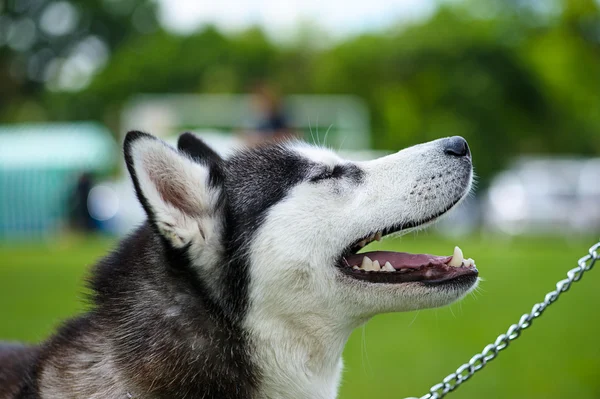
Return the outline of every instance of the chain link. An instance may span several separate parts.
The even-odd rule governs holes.
[[[567,272],[567,278],[560,281],[556,284],[556,289],[546,294],[543,301],[534,305],[530,313],[523,314],[517,323],[512,325],[508,328],[507,332],[498,336],[494,343],[488,345],[479,353],[474,356],[466,363],[462,365],[454,372],[445,377],[441,382],[431,387],[428,393],[417,399],[440,399],[456,389],[463,383],[471,378],[473,374],[480,370],[489,362],[497,357],[500,352],[509,346],[510,342],[519,337],[522,331],[529,327],[535,319],[542,315],[545,309],[559,298],[560,294],[569,290],[572,284],[580,280],[585,272],[591,270],[596,262],[600,259],[600,241],[589,249],[588,254],[578,260],[578,266],[572,269]]]

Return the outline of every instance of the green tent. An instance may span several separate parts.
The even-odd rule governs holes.
[[[85,173],[101,173],[110,170],[115,164],[116,157],[119,153],[111,133],[101,124],[90,122],[79,122],[75,123],[59,123],[0,125],[0,239],[13,238],[31,238],[42,237],[54,234],[68,223],[71,196],[79,178]]]

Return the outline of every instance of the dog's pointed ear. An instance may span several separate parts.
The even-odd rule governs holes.
[[[193,161],[186,153],[181,153],[155,137],[142,132],[132,131],[127,134],[124,143],[124,151],[126,164],[133,181],[136,193],[150,220],[160,234],[168,240],[174,247],[181,248],[191,244],[206,241],[215,227],[214,219],[221,205],[222,180],[214,177],[220,174],[220,166],[216,160],[206,160],[201,163]]]
[[[203,164],[219,163],[223,161],[218,153],[217,153],[202,140],[192,133],[188,132],[184,132],[178,139],[178,149],[189,156],[197,162]]]

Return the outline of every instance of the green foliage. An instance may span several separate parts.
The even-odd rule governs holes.
[[[0,121],[11,121],[43,115],[50,119],[100,119],[117,130],[119,108],[133,95],[140,93],[244,93],[257,80],[269,79],[285,93],[316,93],[355,94],[367,100],[372,116],[372,144],[374,148],[393,150],[440,136],[461,135],[468,139],[474,153],[476,170],[484,182],[514,156],[524,153],[568,153],[590,155],[600,154],[600,9],[594,0],[558,0],[543,6],[535,2],[506,2],[490,0],[483,2],[465,1],[442,5],[430,19],[382,32],[349,38],[330,47],[322,47],[317,35],[307,35],[304,41],[285,46],[277,45],[256,28],[227,36],[209,26],[189,36],[180,36],[158,30],[142,34],[127,23],[110,25],[112,31],[123,31],[111,45],[111,57],[107,65],[84,90],[77,92],[35,92],[20,102],[0,102]]]
[[[59,2],[50,0],[0,0],[0,118],[10,119],[56,118],[52,111],[39,115],[27,111],[27,107],[36,102],[45,108],[45,103],[38,100],[49,81],[57,79],[56,72],[71,57],[87,52],[85,62],[104,62],[94,57],[104,58],[107,52],[114,50],[127,41],[158,29],[157,6],[153,1],[141,0],[72,0]]]

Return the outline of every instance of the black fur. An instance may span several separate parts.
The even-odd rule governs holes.
[[[39,354],[39,348],[36,346],[29,347],[18,344],[12,344],[0,343],[0,399],[9,399],[14,397],[24,389],[31,381],[31,377],[34,372],[34,365]]]
[[[239,153],[226,162],[225,190],[227,199],[225,215],[225,234],[226,252],[232,254],[241,254],[246,252],[246,245],[250,242],[253,235],[262,222],[269,209],[286,195],[291,187],[306,178],[310,164],[304,159],[277,145],[273,145]],[[223,278],[225,301],[232,305],[231,314],[245,314],[247,306],[249,279],[248,261],[245,256],[232,259],[225,271]]]
[[[40,375],[49,364],[64,379],[90,370],[103,359],[110,355],[123,379],[131,381],[130,393],[137,398],[252,398],[258,376],[250,363],[247,338],[235,322],[228,319],[222,309],[216,304],[183,257],[170,253],[164,242],[150,225],[146,224],[122,242],[117,250],[99,262],[95,268],[90,283],[94,308],[87,314],[67,322],[40,350],[39,357],[29,359],[29,379],[23,378],[24,367],[12,367],[13,372],[20,374],[21,381],[25,381],[17,398],[37,399],[40,386],[31,376]],[[108,385],[110,381],[102,381],[103,375],[91,375],[99,386]],[[81,358],[89,359],[82,363]]]
[[[96,269],[96,276],[92,281],[92,288],[96,293],[97,313],[102,325],[110,326],[109,336],[114,339],[119,365],[130,372],[132,381],[136,375],[146,375],[147,390],[152,384],[156,397],[167,398],[236,398],[251,397],[257,376],[253,375],[245,336],[237,324],[226,316],[224,310],[214,302],[205,286],[196,276],[185,257],[171,251],[160,238],[148,227],[142,227],[136,234],[125,241],[118,251],[101,262]],[[164,316],[174,307],[178,308],[176,316],[168,317]],[[126,339],[119,339],[119,333],[130,336]]]

